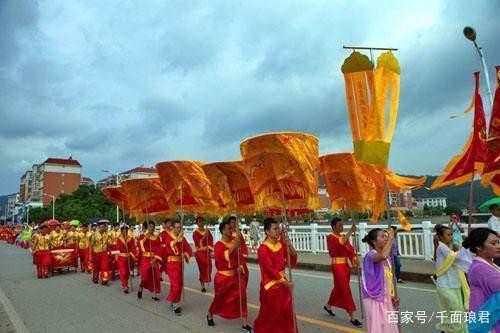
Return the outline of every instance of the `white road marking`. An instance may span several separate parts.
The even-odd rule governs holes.
[[[11,322],[15,329],[15,332],[22,333],[28,333],[29,331],[24,324],[24,323],[17,313],[6,295],[3,291],[1,287],[0,288],[0,303],[2,303],[7,314]]]

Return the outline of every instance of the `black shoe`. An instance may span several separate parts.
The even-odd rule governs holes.
[[[353,319],[355,320],[350,321],[351,324],[357,328],[359,328],[363,327],[363,324],[357,319]]]
[[[98,281],[97,280],[93,280],[94,285],[95,284],[98,284]]]
[[[174,311],[173,311],[175,315],[180,316],[182,314],[182,310],[181,307],[177,307],[179,308],[174,309]]]
[[[104,286],[108,286],[108,282],[106,281],[104,281],[100,283]]]
[[[125,288],[124,291],[125,294],[129,294],[129,289],[127,288]]]
[[[249,332],[252,332],[252,327],[247,324],[247,325],[242,326],[242,330],[245,330]]]
[[[203,287],[201,290],[201,292],[205,293],[206,291],[207,290]]]
[[[215,326],[215,322],[214,322],[213,318],[209,318],[208,315],[206,317],[208,326]]]
[[[335,312],[334,314],[333,312],[330,308],[329,310],[325,305],[323,308],[329,315],[334,316],[335,316]]]
[[[154,296],[151,298],[155,301],[159,301],[161,299],[159,298],[155,296]]]
[[[138,299],[141,299],[142,297],[143,290],[141,289],[139,289],[137,295]]]

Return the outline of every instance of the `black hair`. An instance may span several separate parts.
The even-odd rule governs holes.
[[[384,230],[380,228],[377,228],[370,230],[366,236],[362,239],[362,242],[367,243],[368,243],[371,248],[375,248],[374,243],[377,238],[378,232],[380,231],[384,231]]]
[[[155,222],[151,220],[148,222],[148,226],[151,225],[156,226]]]
[[[489,210],[492,211],[495,209],[499,208],[499,205],[495,203],[490,205],[489,206]]]
[[[491,233],[497,236],[498,236],[498,233],[491,229],[487,228],[477,228],[472,230],[469,234],[464,240],[462,244],[463,247],[468,249],[472,252],[476,254],[479,247],[482,247],[485,242]]]
[[[446,226],[441,224],[437,224],[436,226],[435,224],[434,231],[435,231],[437,236],[438,236],[438,240],[442,238],[446,230],[451,230],[450,228]],[[434,260],[436,261],[437,252],[437,248],[439,245],[437,240],[435,238],[434,245]]]
[[[389,227],[395,231],[397,231],[397,226],[390,225],[392,226]]]
[[[226,225],[229,225],[229,218],[228,220],[222,221],[219,225],[219,231],[222,233]]]
[[[272,224],[278,224],[278,223],[274,218],[270,217],[264,219],[264,230],[267,231],[270,229]]]
[[[330,222],[330,223],[332,230],[334,229],[337,223],[342,221],[342,219],[338,217],[333,217],[331,221]]]
[[[173,225],[177,224],[181,224],[181,221],[179,220],[175,220],[174,222],[173,220]]]
[[[199,215],[201,216],[197,216],[196,218],[196,222],[197,224],[199,220],[204,221],[204,220],[203,216]]]
[[[112,226],[115,227],[120,225],[116,222],[115,223],[114,222]]]
[[[233,220],[236,222],[237,220],[235,216],[231,216],[228,218],[228,222],[232,222],[230,221]]]
[[[145,229],[147,229],[148,225],[148,222],[143,222],[142,224],[142,228]]]
[[[173,221],[169,218],[166,218],[163,222],[164,224],[170,222],[171,222]]]

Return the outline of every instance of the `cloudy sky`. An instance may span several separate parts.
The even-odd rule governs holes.
[[[121,171],[139,165],[153,165],[159,161],[178,159],[213,161],[239,158],[239,142],[245,137],[269,131],[306,131],[319,137],[321,154],[353,150],[347,117],[343,78],[339,68],[348,54],[341,45],[397,47],[402,73],[400,113],[392,148],[390,166],[394,171],[407,174],[437,174],[466,141],[471,124],[470,116],[451,121],[448,116],[466,109],[473,92],[472,73],[479,69],[479,63],[471,44],[461,35],[464,25],[475,26],[493,77],[493,65],[500,64],[499,21],[500,2],[496,1],[232,1],[44,1],[2,0],[0,6],[0,194],[17,191],[20,177],[25,170],[49,157],[74,157],[82,163],[84,175],[97,179],[104,178],[101,169]]]

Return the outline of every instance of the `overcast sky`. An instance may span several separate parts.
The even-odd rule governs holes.
[[[390,166],[396,172],[407,174],[438,174],[453,155],[461,150],[471,128],[471,115],[450,121],[449,115],[463,111],[468,105],[473,92],[473,72],[479,69],[479,62],[471,43],[462,36],[464,25],[472,25],[478,32],[478,41],[483,47],[492,77],[494,65],[500,64],[499,21],[500,1],[233,1],[46,1],[2,0],[0,6],[0,194],[18,191],[20,176],[35,163],[43,162],[47,157],[73,157],[83,165],[83,174],[97,180],[104,177],[101,169],[121,171],[140,165],[152,166],[159,161],[182,159],[213,161],[240,158],[239,143],[245,137],[269,131],[305,131],[319,137],[321,154],[353,150],[347,116],[343,77],[339,68],[349,53],[341,47],[350,44],[399,48],[397,55],[402,69],[400,113],[391,151]],[[483,89],[483,99],[489,110],[489,103]]]

